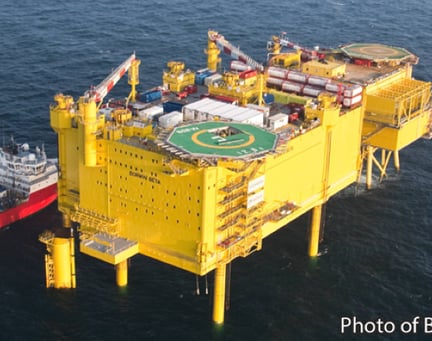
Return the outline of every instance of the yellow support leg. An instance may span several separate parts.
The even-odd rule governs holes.
[[[217,266],[215,270],[214,294],[213,313],[213,321],[218,324],[222,324],[224,322],[225,302],[225,296],[226,274],[226,264],[222,264]]]
[[[75,284],[75,281],[72,274],[73,267],[71,263],[73,260],[71,253],[71,243],[73,243],[73,238],[63,238],[55,237],[53,242],[52,249],[52,254],[54,274],[54,288],[73,288]]]
[[[45,256],[46,282],[46,288],[53,287],[57,289],[64,288],[76,288],[75,257],[75,250],[73,233],[71,227],[71,221],[67,215],[63,215],[63,222],[64,228],[58,230],[56,234],[50,231],[46,231],[39,236],[39,240],[47,246],[47,253]]]
[[[369,146],[367,148],[367,159],[366,178],[366,183],[367,189],[370,189],[372,186],[372,174],[373,156],[373,147]]]
[[[399,152],[400,151],[394,151],[393,158],[394,156],[394,165],[397,172],[401,171],[400,170]]]
[[[123,287],[121,286],[126,286],[128,281],[128,268],[127,259],[126,259],[117,264],[116,265],[116,281],[118,286]]]
[[[71,278],[71,288],[76,288],[76,276],[75,257],[75,250],[74,239],[72,236],[69,240],[70,252],[70,260]]]
[[[76,288],[76,275],[75,254],[75,247],[73,233],[72,226],[72,222],[69,215],[63,213],[62,217],[63,223],[63,227],[69,229],[70,231],[69,245],[70,251],[70,258],[71,280],[71,288]]]
[[[320,235],[321,220],[322,210],[322,205],[317,205],[319,206],[315,206],[312,210],[312,219],[310,228],[309,251],[309,256],[311,257],[315,257],[318,255],[318,251]]]

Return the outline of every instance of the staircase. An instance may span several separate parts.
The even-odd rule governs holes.
[[[229,261],[239,256],[245,257],[255,251],[261,249],[262,243],[261,227],[263,223],[264,189],[264,169],[262,160],[255,160],[250,162],[234,163],[225,166],[234,173],[227,177],[225,185],[219,189],[219,198],[217,212],[221,212],[217,215],[217,226],[216,230],[218,243],[217,244],[223,261]],[[250,185],[261,181],[262,179],[262,185]]]

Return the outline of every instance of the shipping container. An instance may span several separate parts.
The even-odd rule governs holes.
[[[262,126],[264,114],[262,112],[248,108],[243,107],[239,107],[236,105],[221,102],[213,99],[206,98],[201,100],[184,106],[183,111],[185,121],[186,120],[202,120],[213,119],[216,117],[226,120],[233,120],[246,123],[250,123],[255,125]]]
[[[268,125],[269,129],[273,130],[273,131],[278,129],[288,124],[288,117],[286,114],[282,113],[278,113],[268,118]]]
[[[184,106],[182,111],[184,115],[184,120],[199,120],[197,121],[207,120],[208,113],[215,108],[216,108],[224,104],[223,103],[209,98],[204,98],[200,100]]]
[[[267,80],[267,85],[275,85],[279,87],[280,87],[283,85],[281,84],[285,82],[285,80],[279,78],[269,77]]]
[[[217,73],[212,75],[211,75],[205,78],[204,81],[204,85],[206,86],[213,85],[218,81],[222,79],[222,75]]]
[[[183,106],[182,111],[184,115],[184,119],[187,120],[194,120],[195,118],[195,112],[200,109],[199,108],[203,106],[207,103],[211,103],[213,101],[209,98],[206,97],[200,100]]]
[[[362,93],[363,89],[362,86],[358,85],[355,85],[348,88],[344,91],[344,97],[354,97]]]
[[[157,105],[149,107],[139,110],[137,113],[137,114],[141,119],[145,119],[149,120],[153,118],[153,116],[154,116],[158,114],[162,114],[164,110],[162,106],[160,105]]]
[[[245,123],[257,126],[262,127],[264,122],[264,117],[263,113],[258,111],[252,110],[247,110],[242,113],[238,115],[233,117],[233,121],[236,121],[241,123]]]
[[[165,113],[169,113],[173,111],[181,111],[184,104],[182,103],[169,101],[163,103],[163,110]]]
[[[298,72],[293,71],[289,71],[287,77],[288,80],[290,80],[301,83],[306,83],[306,74],[305,74]]]
[[[232,60],[230,64],[230,69],[234,71],[240,71],[238,72],[249,70],[253,69],[252,68],[251,66],[246,64],[242,62],[237,60]]]
[[[166,114],[163,115],[159,117],[159,125],[163,128],[171,128],[175,126],[183,121],[183,115],[181,112],[177,111],[173,111],[173,112]]]
[[[303,85],[298,83],[288,81],[284,81],[282,85],[282,90],[290,92],[301,93],[302,91]]]
[[[308,84],[321,87],[324,88],[325,86],[330,80],[328,79],[316,76],[310,76],[309,78],[308,76],[307,82]]]
[[[269,67],[268,70],[268,76],[271,77],[282,79],[287,79],[288,70],[280,68],[274,67]]]
[[[141,101],[145,103],[154,102],[152,101],[160,100],[162,97],[162,92],[159,90],[151,90],[153,91],[148,91],[142,94],[141,95]]]
[[[136,115],[140,110],[144,109],[150,105],[140,102],[135,102],[133,103],[129,103],[128,107],[132,112],[132,113]]]
[[[195,84],[199,85],[203,85],[206,78],[215,73],[211,71],[205,71],[199,74],[195,74]]]
[[[343,102],[343,106],[347,107],[351,107],[356,104],[360,103],[362,99],[362,97],[363,96],[359,95],[351,98],[344,98]]]
[[[283,104],[296,103],[303,105],[304,105],[309,102],[310,102],[310,99],[302,96],[298,96],[293,94],[288,93],[272,89],[270,89],[270,94],[274,96],[275,100],[275,102]]]
[[[235,106],[229,106],[225,105],[223,108],[219,108],[219,112],[217,114],[222,118],[228,120],[237,120],[237,118],[245,112],[245,109],[241,107]]]
[[[346,87],[346,86],[340,83],[330,83],[330,82],[326,84],[325,87],[326,90],[335,93],[339,93],[339,92],[343,93],[345,91]]]
[[[315,88],[309,85],[307,85],[303,87],[302,92],[303,95],[314,97],[318,97],[322,92],[324,90],[316,88]]]
[[[214,110],[218,108],[226,106],[225,105],[225,103],[221,101],[217,100],[211,99],[211,101],[202,104],[199,108],[200,111],[212,112]]]
[[[158,122],[159,122],[159,118],[164,115],[166,114],[164,113],[159,113],[152,116],[152,118],[153,126],[157,126]]]
[[[210,117],[213,119],[217,117],[225,119],[229,119],[237,112],[238,112],[239,107],[235,106],[236,105],[227,107],[226,104],[221,102],[222,104],[222,106],[215,108],[210,112]]]

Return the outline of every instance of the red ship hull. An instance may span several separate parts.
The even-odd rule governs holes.
[[[25,202],[15,207],[6,210],[0,213],[0,229],[13,223],[17,221],[25,218],[37,212],[46,207],[56,200],[57,196],[57,185],[56,183],[49,186],[34,193],[30,194],[29,199]]]

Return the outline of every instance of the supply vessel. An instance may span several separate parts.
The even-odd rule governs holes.
[[[348,44],[335,49],[308,49],[290,42],[285,35],[274,36],[267,44],[268,61],[264,66],[246,54],[216,31],[208,31],[207,64],[197,71],[189,70],[183,61],[169,61],[161,76],[161,85],[146,91],[138,91],[140,62],[134,53],[97,86],[88,90],[76,101],[69,95],[57,94],[50,111],[51,126],[58,134],[60,174],[58,205],[63,217],[64,235],[45,232],[39,239],[47,245],[46,266],[46,286],[58,288],[76,287],[73,226],[78,226],[80,251],[115,266],[118,286],[127,285],[128,259],[139,253],[200,276],[205,276],[214,270],[213,319],[217,324],[224,321],[225,291],[229,284],[230,263],[236,258],[245,257],[261,249],[263,240],[305,213],[311,212],[308,253],[312,257],[317,256],[322,233],[323,207],[332,196],[354,183],[365,181],[365,186],[371,188],[374,177],[385,178],[391,159],[396,170],[400,168],[399,151],[418,139],[431,135],[430,83],[412,79],[412,67],[419,59],[406,49],[380,44]],[[107,93],[127,71],[131,90],[126,98],[105,100]],[[233,58],[228,71],[222,64],[221,51]]]
[[[12,137],[9,143],[0,148],[0,229],[5,227],[19,220],[27,217],[41,210],[49,205],[57,199],[57,187],[58,173],[56,159],[48,159],[43,148],[36,147],[34,151],[30,150],[29,144],[25,143],[21,144],[16,143]]]

